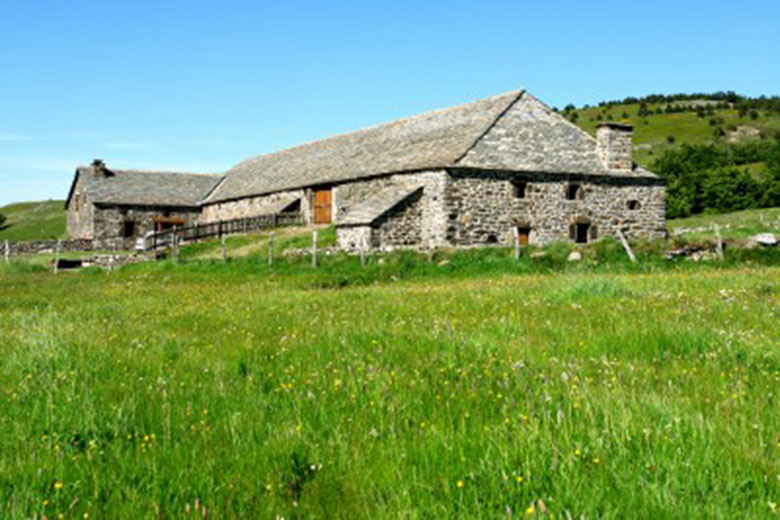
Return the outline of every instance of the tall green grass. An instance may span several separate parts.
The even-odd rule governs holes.
[[[201,517],[204,506],[211,518],[338,517],[641,517],[770,517],[778,500],[779,418],[775,402],[780,374],[780,330],[776,327],[780,268],[767,259],[716,266],[688,263],[673,267],[642,267],[623,262],[607,243],[586,251],[583,263],[568,263],[563,245],[541,260],[523,256],[518,265],[501,249],[419,256],[401,253],[373,259],[361,270],[358,258],[327,257],[315,271],[305,259],[279,261],[271,271],[258,255],[228,262],[197,260],[130,266],[112,274],[0,271],[0,517],[77,518]]]

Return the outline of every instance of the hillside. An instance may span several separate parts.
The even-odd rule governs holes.
[[[7,219],[6,223],[0,230],[0,240],[28,240],[57,238],[64,237],[66,232],[66,214],[64,208],[64,201],[59,200],[15,203],[0,207],[0,214],[5,215]]]
[[[611,121],[631,123],[634,127],[634,161],[648,169],[658,157],[667,150],[680,148],[683,144],[700,145],[753,141],[780,136],[780,111],[750,105],[743,107],[736,103],[706,99],[690,99],[650,102],[630,99],[626,101],[604,102],[596,106],[587,106],[575,108],[571,105],[560,112],[594,137],[598,123]],[[758,100],[749,100],[746,102],[758,104]],[[645,99],[654,99],[654,95]]]

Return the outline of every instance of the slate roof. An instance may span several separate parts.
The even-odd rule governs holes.
[[[461,167],[581,174],[656,177],[647,171],[607,171],[597,157],[595,139],[522,90],[515,91],[473,102],[423,114],[247,159],[229,170],[224,180],[204,203],[213,203],[321,184],[329,184],[379,175],[409,171]],[[493,131],[505,134],[505,142],[496,143],[483,137]]]
[[[256,212],[257,215],[274,215],[282,212],[297,201],[301,199],[301,195],[283,194],[278,197],[278,199],[267,203],[261,206]]]
[[[98,204],[111,204],[153,206],[186,207],[198,208],[202,200],[213,190],[222,178],[222,175],[130,170],[122,170],[108,169],[108,175],[96,174],[92,166],[77,168],[77,176],[84,176],[87,195],[92,202]],[[74,187],[68,197],[69,202]]]
[[[344,216],[339,219],[339,225],[366,225],[370,224],[398,204],[423,188],[423,184],[414,184],[416,185],[398,186],[394,186],[386,188],[351,208]]]

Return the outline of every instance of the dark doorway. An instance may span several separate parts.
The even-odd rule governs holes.
[[[575,243],[587,243],[588,241],[589,230],[591,223],[575,223]]]
[[[517,235],[518,245],[523,246],[528,245],[529,241],[530,233],[530,227],[517,227]]]
[[[122,233],[122,238],[133,238],[135,235],[136,226],[136,222],[132,220],[126,220],[123,222]]]

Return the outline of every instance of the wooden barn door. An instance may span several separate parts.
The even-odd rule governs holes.
[[[315,189],[313,202],[314,222],[316,224],[327,224],[331,223],[332,217],[332,195],[331,188],[325,188],[321,189]]]
[[[530,228],[528,227],[517,227],[517,235],[518,245],[525,246],[529,244]]]

